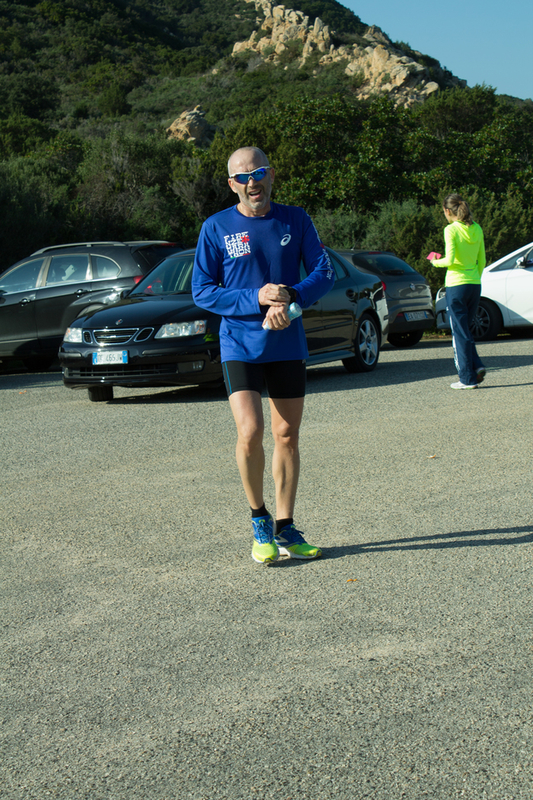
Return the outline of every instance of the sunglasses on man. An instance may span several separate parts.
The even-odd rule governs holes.
[[[251,172],[246,173],[236,173],[228,177],[235,180],[238,183],[242,185],[246,185],[252,177],[254,181],[258,182],[265,178],[268,172],[271,168],[268,166],[258,168]]]

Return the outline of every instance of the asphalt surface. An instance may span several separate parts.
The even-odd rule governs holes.
[[[532,433],[533,339],[501,338],[478,348],[490,372],[479,391],[452,391],[448,386],[455,378],[449,340],[426,341],[411,350],[385,349],[374,373],[350,376],[340,364],[311,368],[301,442],[303,465],[296,520],[310,541],[324,547],[322,560],[305,563],[285,559],[268,568],[252,562],[250,522],[234,459],[235,436],[227,402],[220,391],[193,389],[118,390],[112,403],[90,403],[86,393],[63,388],[58,370],[37,374],[6,370],[0,375],[1,441],[1,669],[0,794],[3,800],[101,800],[361,800],[454,800],[530,800],[533,796]],[[271,479],[266,486],[267,506],[274,506]]]

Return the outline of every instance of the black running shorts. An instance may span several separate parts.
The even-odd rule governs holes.
[[[236,392],[246,390],[256,391],[261,394],[265,386],[269,397],[276,399],[283,399],[304,397],[306,386],[306,360],[292,360],[286,361],[259,363],[251,363],[239,361],[227,361],[222,364],[224,379],[228,396]]]

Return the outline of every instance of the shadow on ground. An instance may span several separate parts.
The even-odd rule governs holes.
[[[512,527],[465,531],[457,531],[448,533],[391,540],[368,542],[323,549],[323,556],[327,558],[341,558],[351,555],[374,552],[423,550],[474,547],[484,547],[514,545],[533,542],[533,526],[522,526],[520,527]]]

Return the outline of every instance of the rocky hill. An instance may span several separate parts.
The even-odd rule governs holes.
[[[216,126],[219,130],[254,111],[266,110],[297,95],[320,98],[336,93],[356,100],[378,95],[389,96],[397,106],[417,106],[440,89],[466,85],[443,69],[434,58],[412,51],[407,44],[393,43],[378,27],[365,25],[358,16],[334,0],[294,0],[298,8],[273,4],[267,0],[137,0],[103,0],[90,4],[76,0],[48,1],[39,3],[19,2],[3,3],[0,42],[0,130],[0,156],[31,151],[39,141],[53,138],[58,130],[74,130],[85,138],[103,137],[120,122],[120,128],[137,131],[172,126],[172,136],[208,143]]]
[[[246,72],[258,71],[261,66],[294,71],[295,63],[301,71],[311,72],[315,77],[331,68],[342,71],[343,77],[349,79],[350,93],[358,100],[378,96],[388,96],[396,106],[411,107],[422,103],[441,89],[466,86],[466,81],[461,80],[442,68],[437,60],[392,41],[378,26],[365,26],[354,14],[350,32],[334,30],[318,17],[283,5],[274,5],[268,0],[243,0],[254,5],[256,27],[248,38],[233,45],[232,57],[247,59]],[[203,98],[197,94],[193,103],[186,108],[167,130],[169,136],[205,146],[210,144],[216,128],[207,121]],[[346,80],[336,86],[341,95],[348,84]],[[220,77],[221,67],[215,66],[211,71],[211,75]],[[324,13],[332,12],[328,5],[324,5]],[[306,0],[300,0],[303,7],[307,5]],[[213,117],[212,104],[207,103]]]
[[[427,66],[428,58],[419,53],[412,51],[414,58],[397,49],[389,37],[376,26],[369,26],[354,44],[336,46],[333,42],[335,33],[317,17],[312,21],[303,12],[281,5],[274,5],[267,0],[245,0],[256,5],[259,26],[247,41],[235,43],[233,54],[253,51],[264,60],[274,63],[281,63],[288,50],[299,44],[301,49],[300,62],[302,66],[310,59],[318,56],[318,65],[342,64],[346,75],[359,78],[361,85],[355,94],[362,99],[378,94],[385,94],[392,98],[397,105],[410,106],[422,102],[443,87],[466,86],[466,81],[457,78],[441,68],[436,60],[430,59],[431,67]]]

